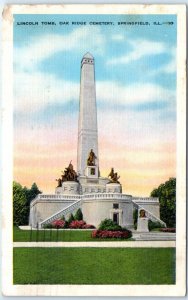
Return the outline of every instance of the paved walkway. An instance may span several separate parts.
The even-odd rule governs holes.
[[[125,242],[121,241],[114,242],[14,242],[13,245],[15,247],[66,247],[99,247],[120,248],[135,248],[133,247],[140,248],[150,247],[153,248],[167,248],[167,247],[171,248],[175,247],[175,241],[129,241]]]

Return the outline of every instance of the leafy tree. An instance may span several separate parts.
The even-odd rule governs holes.
[[[42,193],[38,188],[38,187],[36,183],[33,183],[30,189],[29,189],[26,187],[24,187],[24,190],[26,195],[27,201],[27,205],[30,205],[30,203],[38,194]]]
[[[38,189],[36,182],[35,184],[34,182],[29,190],[27,187],[22,188],[24,189],[23,190],[25,194],[27,200],[26,205],[26,211],[27,209],[26,216],[26,223],[23,225],[27,225],[29,220],[30,204],[33,199],[39,194],[42,192]]]
[[[152,197],[159,197],[160,207],[160,216],[162,220],[166,223],[168,227],[175,227],[176,225],[176,178],[170,178],[169,180],[162,184],[157,188],[152,191],[151,194]]]
[[[14,224],[21,225],[28,225],[29,220],[30,202],[42,191],[40,191],[35,183],[32,184],[31,189],[29,189],[26,187],[23,188],[19,183],[14,182],[13,185],[13,209],[14,207],[13,220]]]
[[[13,182],[13,223],[17,225],[23,225],[28,223],[26,223],[27,213],[27,201],[25,193],[23,190],[22,186],[18,183],[17,182]]]
[[[83,220],[83,214],[80,208],[76,211],[74,218],[76,220]]]

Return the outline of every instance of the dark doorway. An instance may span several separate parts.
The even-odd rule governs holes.
[[[119,214],[118,213],[114,213],[113,216],[113,221],[117,224],[119,225]]]

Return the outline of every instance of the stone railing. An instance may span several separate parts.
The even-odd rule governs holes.
[[[140,197],[133,197],[135,202],[138,202],[136,201],[141,202],[151,202],[149,201],[154,202],[158,202],[158,198],[156,197],[142,197],[144,198]]]
[[[133,201],[132,200],[134,207],[135,207],[140,210],[143,209],[145,212],[146,213],[146,217],[149,217],[147,218],[154,222],[159,222],[162,226],[166,227],[166,223],[164,222],[159,218],[154,215],[146,209],[140,205]]]
[[[42,221],[43,222],[39,223],[39,228],[43,227],[43,225],[51,223],[55,220],[56,220],[67,214],[72,212],[73,211],[75,210],[73,209],[79,208],[80,204],[81,206],[82,199],[79,200],[62,209],[56,213]]]
[[[75,195],[68,195],[60,194],[62,195],[56,194],[41,194],[37,195],[37,197],[32,200],[30,205],[33,206],[36,202],[40,201],[42,202],[48,200],[52,200],[56,201],[60,200],[77,201],[82,199],[83,200],[102,200],[107,199],[107,200],[111,199],[118,200],[128,200],[132,199],[132,196],[118,193],[99,193],[95,194],[91,194]]]
[[[74,199],[80,199],[80,195],[68,195],[64,194],[66,195],[62,194],[39,194],[38,197],[39,195],[38,199],[69,199],[67,200]]]
[[[98,193],[96,194],[86,194],[82,195],[82,199],[85,200],[96,199],[100,200],[101,199],[107,199],[107,200],[111,199],[122,200],[120,199],[124,200],[128,200],[132,199],[132,197],[128,195],[117,193]]]
[[[62,195],[56,194],[40,194],[38,195],[31,201],[30,205],[33,206],[36,202],[40,201],[42,202],[48,200],[67,200],[71,201],[72,200],[76,201],[81,199],[81,195],[66,195],[60,194]]]

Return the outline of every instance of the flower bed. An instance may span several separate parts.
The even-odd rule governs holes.
[[[64,220],[58,219],[60,220],[56,220],[51,223],[52,224],[52,228],[65,228],[66,222]]]
[[[71,222],[69,226],[69,228],[76,229],[89,229],[96,228],[92,225],[88,224],[87,225],[85,221],[81,220],[75,220]]]
[[[176,228],[160,228],[160,231],[163,232],[175,233],[176,232]]]
[[[131,232],[127,230],[119,231],[100,230],[94,230],[92,233],[92,238],[117,238],[126,239],[131,237]]]
[[[44,228],[50,228],[65,229],[69,228],[70,229],[92,229],[96,228],[94,226],[90,224],[86,224],[86,222],[82,220],[74,220],[70,222],[70,224],[66,221],[61,219],[57,219],[59,220],[56,220],[49,224],[44,225]]]

